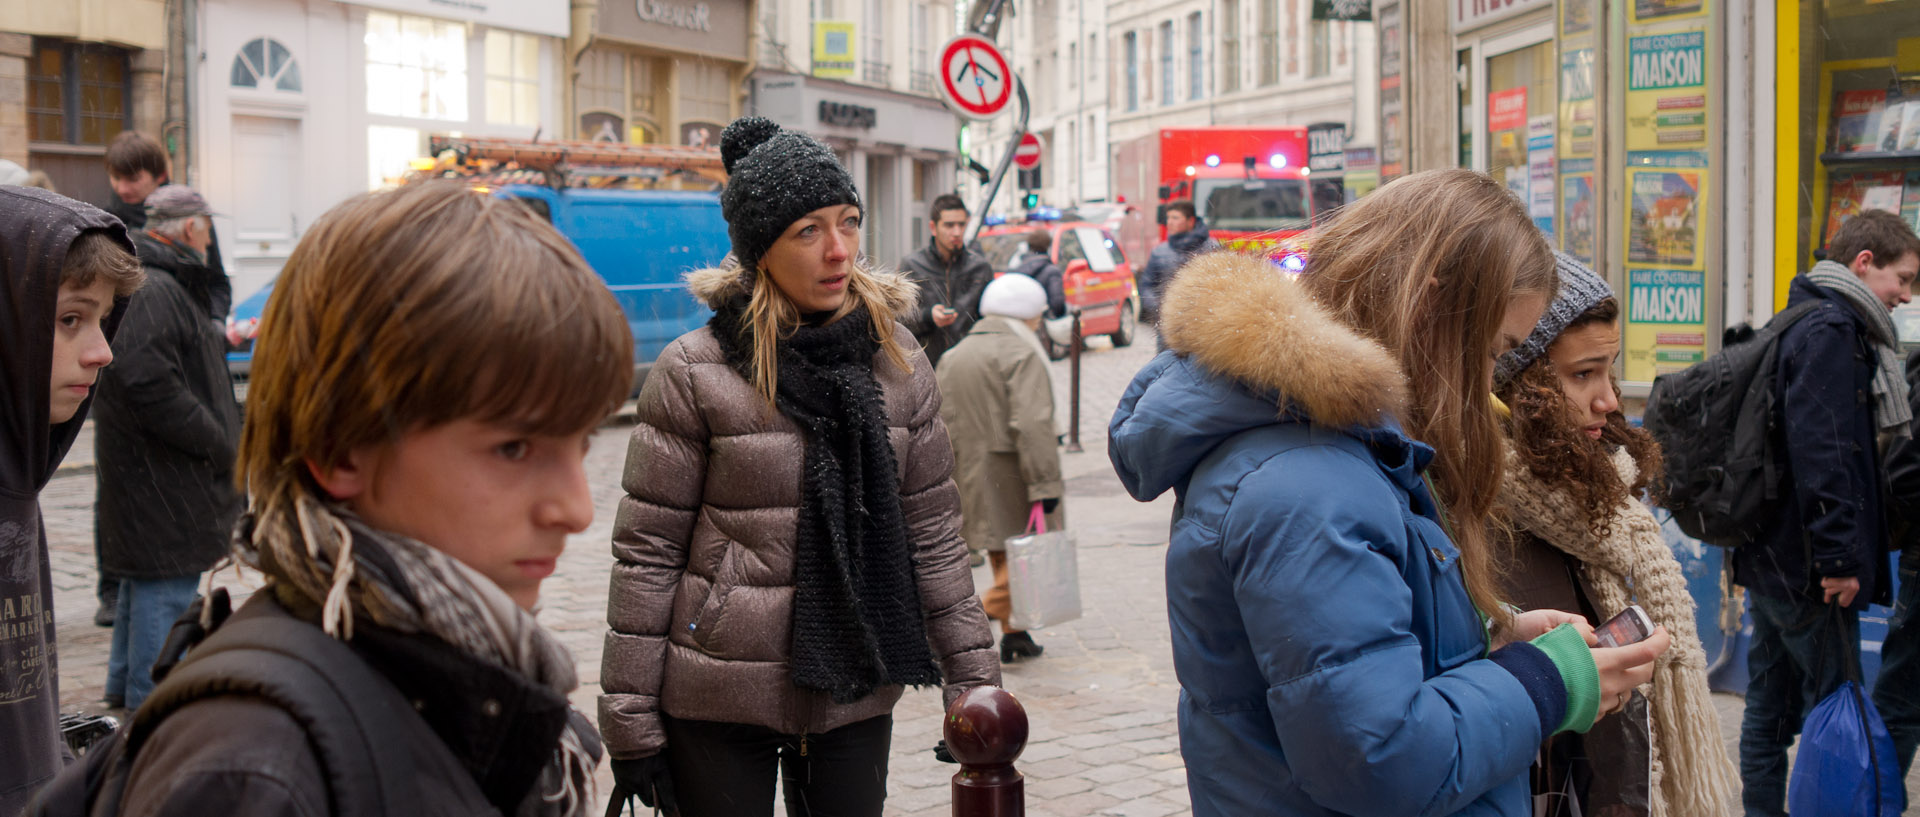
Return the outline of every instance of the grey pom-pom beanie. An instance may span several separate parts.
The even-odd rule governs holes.
[[[1576,259],[1562,252],[1554,251],[1560,289],[1526,340],[1518,347],[1501,356],[1496,363],[1494,377],[1496,390],[1502,389],[1530,365],[1545,354],[1547,349],[1576,318],[1614,295],[1604,278]]]
[[[863,207],[850,175],[827,146],[809,136],[784,129],[764,117],[750,116],[733,121],[722,133],[720,143],[723,163],[730,177],[721,197],[722,216],[727,222],[734,255],[743,267],[757,269],[760,259],[787,228],[808,213],[824,207],[846,204]]]

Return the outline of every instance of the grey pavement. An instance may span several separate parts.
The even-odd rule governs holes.
[[[1036,817],[1099,815],[1162,817],[1191,813],[1175,720],[1179,687],[1172,665],[1162,574],[1172,493],[1152,503],[1135,503],[1120,486],[1106,457],[1105,426],[1132,375],[1154,355],[1150,336],[1117,350],[1097,338],[1083,358],[1082,453],[1063,454],[1069,527],[1077,538],[1083,617],[1033,633],[1046,654],[1004,668],[1004,685],[1020,700],[1030,720],[1030,741],[1017,766],[1026,775],[1027,811]],[[110,630],[93,626],[92,468],[77,466],[55,478],[42,497],[53,556],[60,679],[64,709],[100,712]],[[540,619],[564,640],[577,659],[582,686],[571,698],[582,711],[592,714],[597,697],[610,557],[608,546],[629,429],[616,423],[596,434],[587,464],[597,511],[592,527],[572,539],[556,573],[544,584]],[[950,814],[950,780],[957,767],[935,761],[930,750],[941,735],[940,695],[935,690],[909,691],[896,709],[887,814],[926,817]],[[1742,709],[1739,697],[1718,694],[1716,701],[1729,751],[1735,753]],[[258,578],[229,568],[214,579],[240,596],[258,586]],[[1068,362],[1052,365],[1061,425],[1065,430]],[[69,461],[91,464],[90,440],[83,440]],[[975,585],[984,588],[992,579],[985,567],[975,570]],[[605,764],[599,772],[602,798],[612,786]],[[1919,773],[1908,779],[1910,795],[1920,793]]]

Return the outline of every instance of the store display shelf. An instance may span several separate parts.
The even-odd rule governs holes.
[[[1828,165],[1846,165],[1888,163],[1907,163],[1920,162],[1920,150],[1833,153],[1824,153],[1819,156],[1822,163]]]

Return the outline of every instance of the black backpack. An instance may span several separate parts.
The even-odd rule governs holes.
[[[1719,352],[1686,370],[1656,378],[1644,412],[1643,426],[1659,442],[1664,456],[1666,489],[1663,503],[1685,534],[1716,546],[1737,547],[1752,541],[1773,517],[1772,509],[1780,496],[1778,458],[1771,435],[1779,416],[1775,408],[1779,339],[1792,324],[1829,302],[1809,299],[1784,310],[1757,332],[1743,325],[1727,330],[1727,342]]]
[[[225,589],[216,589],[211,599],[198,601],[174,626],[154,672],[159,684],[125,727],[91,747],[81,759],[62,770],[28,807],[24,817],[111,817],[122,812],[122,798],[139,750],[167,716],[195,701],[222,696],[239,696],[262,700],[283,709],[306,730],[328,783],[333,815],[370,817],[420,814],[408,737],[400,727],[414,712],[394,687],[348,647],[311,624],[289,615],[265,592],[228,620],[229,603]],[[202,602],[215,605],[215,630],[201,630],[198,621]],[[193,647],[182,661],[180,651]]]

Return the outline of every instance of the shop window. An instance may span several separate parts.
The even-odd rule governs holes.
[[[1126,111],[1138,111],[1140,98],[1139,87],[1138,40],[1137,32],[1128,31],[1124,36],[1124,64],[1126,75],[1125,85],[1126,101]]]
[[[284,45],[270,38],[257,38],[245,44],[235,56],[230,69],[230,83],[231,87],[281,91],[298,93],[303,89],[298,64]]]
[[[725,65],[702,60],[693,60],[680,63],[681,91],[680,95],[679,118],[683,123],[698,122],[724,124],[732,120],[731,87],[730,73]]]
[[[1330,73],[1331,53],[1332,49],[1331,36],[1331,22],[1323,19],[1310,20],[1309,27],[1310,44],[1307,77],[1324,77]]]
[[[1240,90],[1240,47],[1241,39],[1238,35],[1239,13],[1238,0],[1221,0],[1220,10],[1216,19],[1223,21],[1220,27],[1223,35],[1220,39],[1220,65],[1219,90],[1223,93],[1231,93]]]
[[[1174,26],[1173,21],[1163,21],[1159,27],[1159,45],[1161,53],[1160,70],[1161,105],[1171,105],[1176,101],[1175,84],[1175,51],[1173,30]]]
[[[468,119],[467,42],[464,24],[383,12],[368,12],[365,39],[368,113],[414,118],[461,121]]]
[[[1257,0],[1259,4],[1259,85],[1270,86],[1278,83],[1280,75],[1279,20],[1279,0]]]
[[[420,130],[413,128],[374,125],[367,128],[369,165],[368,190],[398,185],[410,169],[412,160],[425,155],[427,146]]]
[[[1486,171],[1524,201],[1530,201],[1530,124],[1543,118],[1549,122],[1554,117],[1557,103],[1556,89],[1557,69],[1553,42],[1544,42],[1487,58],[1486,68],[1486,94],[1483,99],[1486,142]],[[1554,201],[1550,192],[1543,191],[1543,200]]]
[[[1188,60],[1189,100],[1198,100],[1203,97],[1206,72],[1203,45],[1204,41],[1203,18],[1202,13],[1196,11],[1187,16],[1188,43]]]
[[[585,53],[580,62],[580,73],[576,84],[577,104],[581,112],[576,131],[577,138],[604,141],[627,141],[625,126],[627,109],[626,58],[622,52],[593,48]]]
[[[1791,257],[1782,247],[1778,273],[1783,278],[1827,257],[1830,244],[1844,222],[1863,211],[1877,209],[1891,212],[1920,232],[1920,26],[1914,25],[1916,2],[1874,4],[1806,2],[1809,12],[1802,14],[1801,60],[1798,99],[1783,96],[1778,102],[1782,117],[1796,110],[1799,119],[1798,172],[1780,170],[1779,183],[1802,179],[1795,224],[1783,213],[1779,232],[1797,238]],[[1787,286],[1775,284],[1776,299],[1784,300]]]
[[[129,99],[131,95],[130,70],[126,51],[101,45],[35,39],[28,67],[27,99],[28,141],[97,146],[106,146],[116,134],[131,127]]]
[[[540,40],[533,35],[495,29],[486,31],[484,52],[487,122],[537,127],[540,123],[539,97]]]

